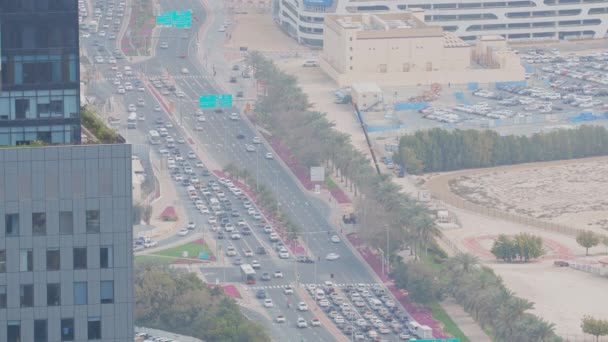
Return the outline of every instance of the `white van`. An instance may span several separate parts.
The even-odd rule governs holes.
[[[325,299],[325,294],[324,290],[319,288],[320,289],[316,289],[315,294],[317,300],[320,300]]]
[[[132,71],[131,67],[129,66],[124,66],[125,75],[130,76],[133,74]]]

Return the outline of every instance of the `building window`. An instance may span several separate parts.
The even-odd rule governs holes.
[[[0,308],[6,308],[7,306],[7,289],[5,285],[1,285],[3,286],[0,286]]]
[[[59,249],[47,249],[46,261],[47,265],[47,271],[56,271],[60,269],[60,253]]]
[[[33,251],[31,250],[21,250],[20,253],[20,271],[23,272],[29,272],[33,271]]]
[[[88,302],[88,294],[87,283],[85,282],[75,282],[73,291],[74,297],[74,305],[86,305]]]
[[[75,247],[73,250],[73,268],[76,269],[86,269],[87,267],[87,248],[85,247]]]
[[[60,306],[61,304],[61,287],[59,283],[49,283],[51,284],[47,284],[47,306]]]
[[[35,320],[34,323],[34,342],[47,342],[48,340],[47,320],[41,320]]]
[[[73,341],[74,339],[74,319],[72,318],[64,318],[66,319],[61,319],[61,340],[64,341]]]
[[[105,246],[100,248],[100,268],[109,268],[113,267],[113,250],[112,246]]]
[[[32,234],[37,235],[46,235],[46,214],[44,213],[32,213]]]
[[[86,213],[86,229],[87,233],[99,233],[100,231],[100,214],[99,210],[87,210]]]
[[[5,273],[6,271],[6,250],[0,250],[0,273]]]
[[[71,235],[73,234],[73,213],[68,211],[61,211],[63,212],[59,212],[59,226],[60,234],[64,234]]]
[[[19,214],[6,214],[5,217],[5,232],[6,236],[10,236],[12,237],[19,236]]]
[[[32,307],[34,302],[33,284],[28,284],[26,285],[21,285],[20,288],[20,303],[21,307]]]
[[[100,317],[89,317],[88,320],[88,339],[91,340],[99,340],[102,338],[101,335],[101,321]]]
[[[20,321],[8,321],[7,324],[7,342],[21,342],[20,325]]]
[[[15,118],[18,119],[25,119],[27,114],[28,112],[29,114],[29,107],[30,103],[29,99],[15,99]]]
[[[100,291],[101,303],[104,304],[113,303],[114,301],[114,289],[113,285],[114,285],[113,281],[101,281],[100,287]]]

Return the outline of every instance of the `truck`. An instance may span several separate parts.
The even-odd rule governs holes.
[[[349,104],[352,102],[352,98],[351,95],[346,95],[342,96],[336,96],[334,103],[339,104]]]

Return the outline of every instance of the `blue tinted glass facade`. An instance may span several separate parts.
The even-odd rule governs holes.
[[[0,102],[0,145],[18,145],[37,140],[55,144],[69,144],[80,143],[80,101],[78,21],[78,7],[77,0],[0,0],[0,31],[1,35],[0,52],[1,61]]]

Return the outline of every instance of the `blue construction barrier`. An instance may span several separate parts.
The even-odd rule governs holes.
[[[528,73],[534,73],[535,69],[535,67],[531,65],[524,65],[525,72]]]
[[[475,90],[479,88],[479,84],[476,82],[469,82],[467,85],[467,89],[471,90]]]
[[[578,116],[572,117],[567,119],[568,122],[575,123],[592,121],[604,119],[608,119],[608,112],[603,112],[605,113],[596,115],[591,112],[581,112]]]
[[[500,87],[524,87],[527,85],[527,81],[525,80],[521,80],[523,81],[510,81],[500,82],[496,82],[495,85],[497,88]]]
[[[429,102],[399,102],[401,103],[396,103],[394,106],[394,110],[419,110],[425,108],[429,106]]]
[[[464,99],[464,95],[462,91],[459,91],[455,92],[455,98],[458,100],[462,100]]]

